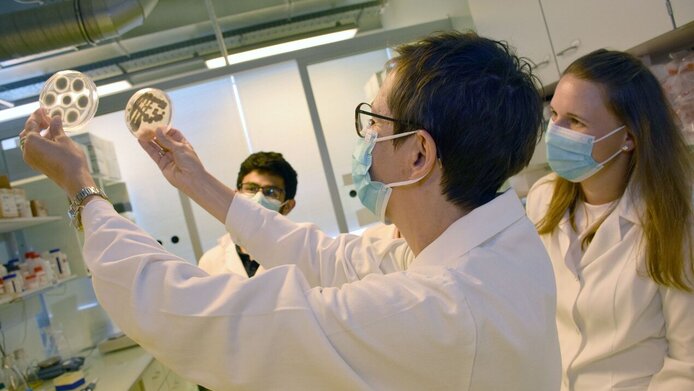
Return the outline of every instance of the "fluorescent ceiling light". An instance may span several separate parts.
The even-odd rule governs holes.
[[[55,56],[69,52],[77,51],[77,48],[73,46],[69,46],[63,48],[47,51],[14,59],[4,61],[0,63],[0,67],[5,68],[16,65],[48,57]]]
[[[237,53],[227,56],[228,64],[236,64],[253,60],[294,51],[344,40],[354,37],[357,32],[357,28],[345,30],[312,37],[292,41]],[[226,66],[223,56],[205,61],[207,68],[212,69]]]
[[[100,86],[97,86],[97,92],[100,97],[106,96],[132,88],[132,84],[126,80],[120,81]]]
[[[2,122],[22,117],[28,117],[32,113],[39,108],[39,102],[34,102],[32,103],[26,104],[2,110],[0,110],[0,122]]]

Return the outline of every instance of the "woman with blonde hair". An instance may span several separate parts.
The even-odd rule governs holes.
[[[551,119],[546,135],[548,163],[554,172],[538,181],[527,196],[527,213],[536,225],[552,261],[557,282],[557,320],[562,360],[562,390],[694,390],[694,291],[692,175],[691,157],[672,111],[655,76],[636,58],[623,52],[597,50],[577,60],[567,68],[559,82],[551,102]]]

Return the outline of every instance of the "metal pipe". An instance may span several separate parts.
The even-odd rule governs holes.
[[[159,0],[68,0],[30,9],[0,15],[0,61],[74,45],[94,44],[106,39],[117,37],[137,26],[141,25]]]

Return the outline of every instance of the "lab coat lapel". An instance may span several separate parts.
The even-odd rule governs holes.
[[[605,219],[599,228],[581,260],[581,267],[585,267],[596,259],[610,251],[615,246],[619,244],[634,225],[639,223],[637,205],[632,197],[634,193],[630,186],[621,199],[613,212]]]
[[[249,277],[244,267],[242,262],[237,253],[235,244],[230,240],[225,249],[225,265],[228,271],[242,276]]]
[[[571,226],[568,210],[558,225],[559,231],[557,234],[558,236],[559,250],[561,254],[561,259],[563,259],[566,267],[570,270],[576,275],[576,265],[570,262],[567,256],[571,242],[572,237],[576,237],[576,234]]]

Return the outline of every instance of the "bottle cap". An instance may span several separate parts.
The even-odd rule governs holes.
[[[87,123],[95,115],[98,105],[99,99],[94,82],[87,76],[80,72],[72,70],[64,70],[56,73],[47,80],[42,89],[39,98],[40,105],[45,108],[50,118],[60,114],[63,124],[63,129],[67,132],[75,130]]]

